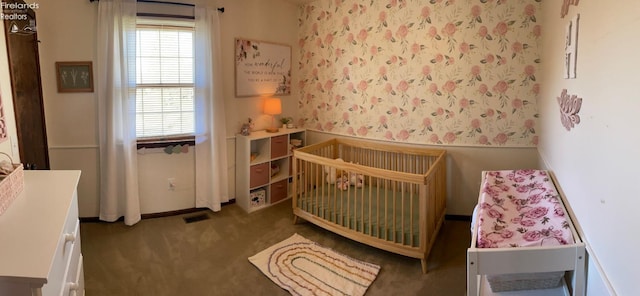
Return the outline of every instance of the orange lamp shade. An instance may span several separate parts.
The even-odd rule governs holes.
[[[281,100],[278,98],[266,98],[264,104],[264,113],[270,115],[277,115],[282,113],[282,109]]]

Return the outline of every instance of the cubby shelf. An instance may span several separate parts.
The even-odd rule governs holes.
[[[256,131],[247,136],[236,135],[236,203],[247,212],[252,212],[269,206],[291,197],[290,183],[293,145],[290,140],[301,140],[301,147],[305,142],[305,129],[282,129],[272,134],[265,131]]]

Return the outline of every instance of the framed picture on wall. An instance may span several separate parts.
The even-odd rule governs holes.
[[[244,97],[264,95],[291,95],[291,46],[281,44],[252,40],[235,38],[235,63],[236,97]]]
[[[577,77],[577,53],[578,33],[579,19],[580,15],[578,13],[568,24],[566,29],[565,50],[565,65],[564,78],[572,79]]]
[[[82,61],[80,62],[56,62],[56,75],[58,92],[62,93],[67,92],[94,92],[93,80],[92,61]]]

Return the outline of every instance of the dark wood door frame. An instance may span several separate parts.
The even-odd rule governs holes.
[[[17,14],[17,19],[4,20],[6,42],[11,80],[15,116],[21,162],[29,169],[50,169],[42,89],[37,35],[35,23],[36,17],[35,12],[30,9],[5,11],[9,14]],[[20,0],[4,1],[8,3],[25,3]]]

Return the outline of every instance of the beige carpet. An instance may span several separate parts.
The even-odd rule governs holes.
[[[248,262],[247,258],[297,233],[321,245],[350,257],[381,266],[380,272],[367,291],[365,296],[412,295],[464,295],[466,278],[466,249],[469,245],[469,221],[445,221],[428,261],[429,274],[422,274],[420,260],[383,251],[361,244],[324,230],[310,223],[292,224],[291,201],[285,201],[272,207],[248,215],[236,205],[224,206],[222,211],[217,213],[206,211],[210,219],[187,224],[183,219],[186,215],[143,220],[131,228],[121,222],[111,223],[81,223],[82,250],[84,257],[86,296],[169,295],[291,295],[276,285]]]

